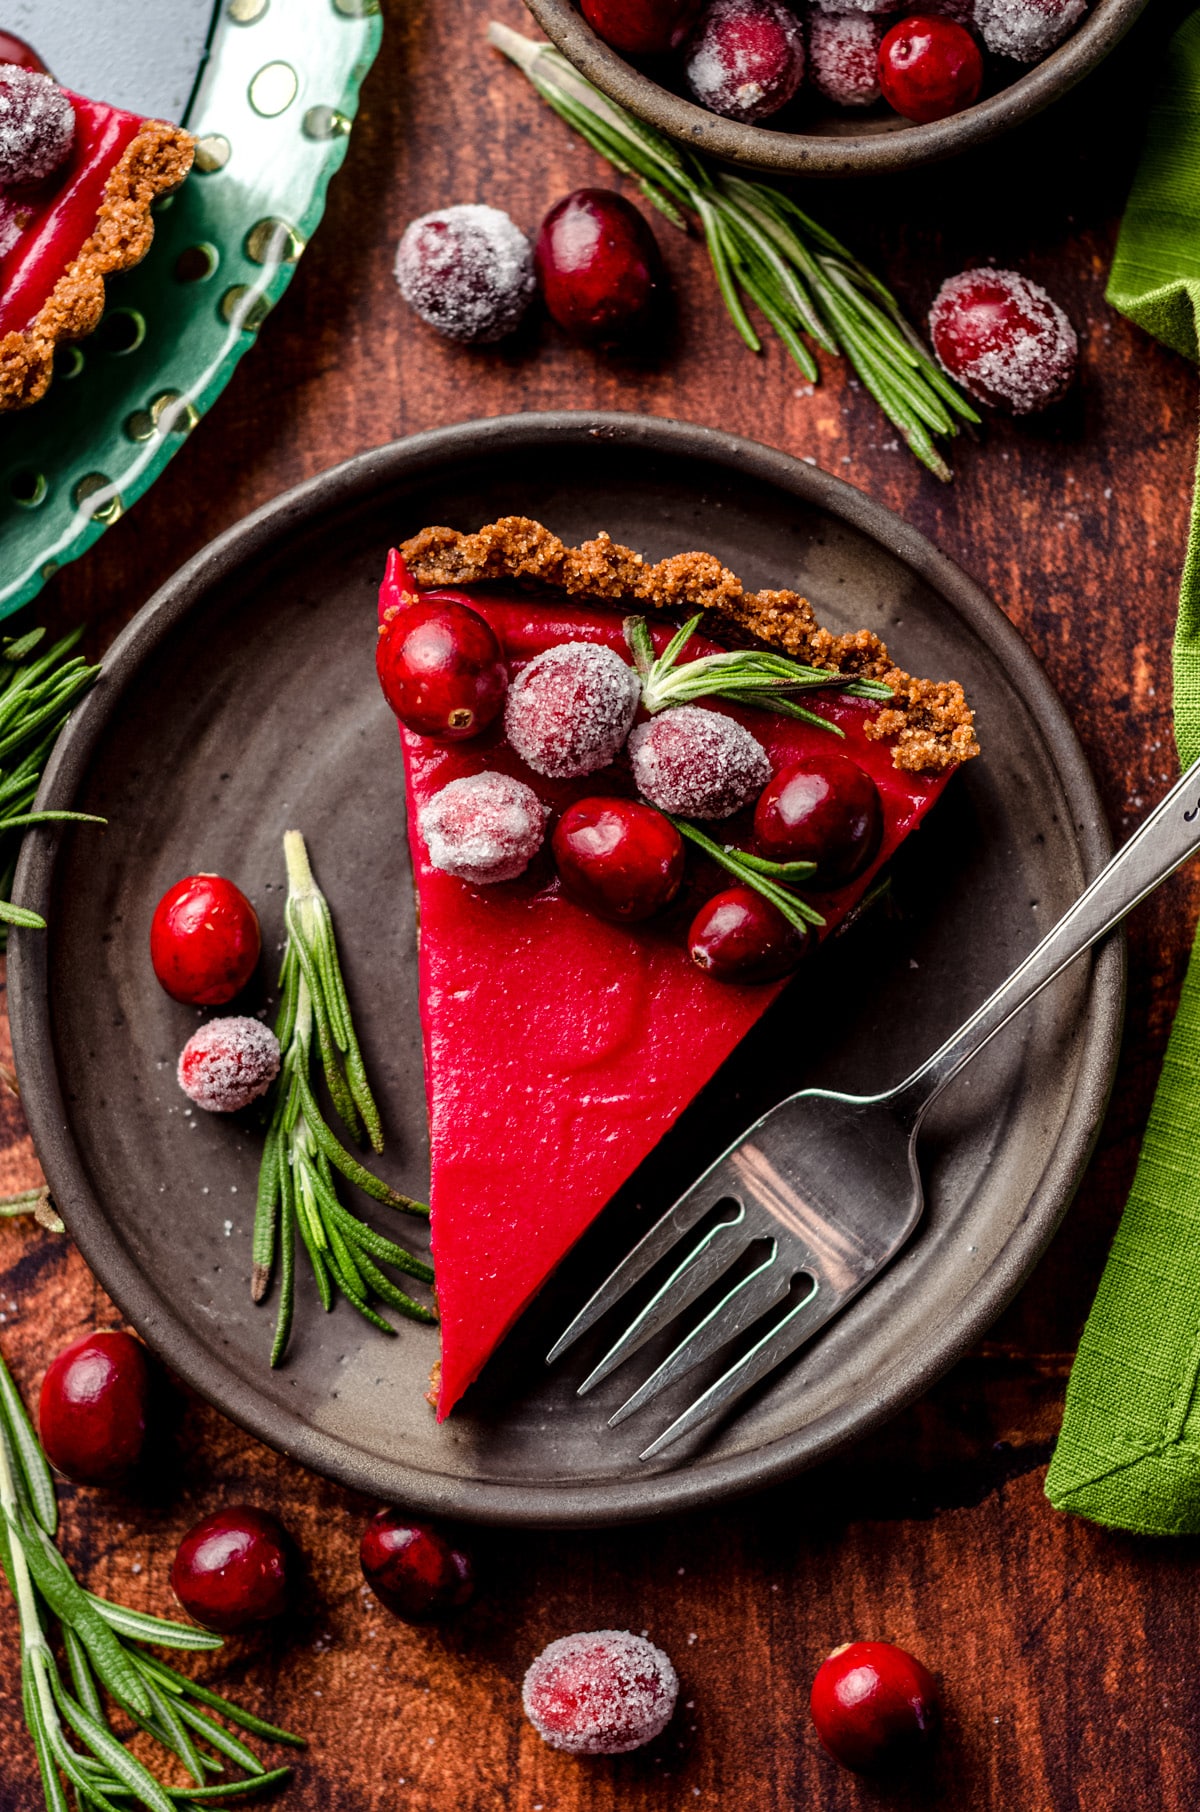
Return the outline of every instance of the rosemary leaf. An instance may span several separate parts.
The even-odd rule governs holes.
[[[744,853],[729,846],[721,846],[684,819],[672,816],[671,820],[681,835],[701,849],[715,862],[774,904],[793,927],[807,934],[809,927],[822,927],[826,922],[821,914],[763,870],[760,858],[746,859]],[[772,867],[788,865],[767,865]]]

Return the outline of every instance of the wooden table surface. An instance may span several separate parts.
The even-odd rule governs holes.
[[[313,1742],[283,1803],[310,1812],[620,1812],[949,1807],[956,1812],[1191,1811],[1200,1793],[1200,1584],[1194,1543],[1136,1540],[1057,1515],[1041,1494],[1070,1358],[1127,1190],[1200,899],[1196,873],[1167,885],[1131,922],[1128,1020],[1120,1074],[1094,1160],[1062,1233],[992,1335],[925,1399],[848,1459],[756,1500],[629,1533],[479,1536],[479,1601],[446,1633],[416,1631],[387,1617],[360,1584],[355,1544],[370,1505],[269,1452],[198,1401],[188,1405],[170,1474],[152,1500],[64,1488],[63,1547],[92,1588],[165,1611],[173,1545],[196,1517],[224,1501],[252,1500],[281,1512],[308,1560],[304,1603],[288,1627],[231,1647],[210,1673]],[[1196,401],[1192,370],[1105,307],[1103,286],[1155,69],[1181,6],[1159,0],[1103,72],[1042,120],[969,160],[883,183],[808,187],[805,203],[884,273],[918,320],[944,276],[987,259],[1045,281],[1080,329],[1083,378],[1071,401],[1044,422],[994,423],[955,450],[956,481],[943,487],[901,451],[867,395],[828,361],[813,391],[772,345],[758,361],[741,347],[720,308],[701,247],[655,222],[678,292],[678,330],[662,363],[647,367],[593,358],[541,323],[501,350],[469,352],[436,341],[401,306],[390,272],[395,240],[411,216],[450,202],[488,200],[530,230],[559,195],[612,176],[481,42],[490,4],[471,0],[390,0],[384,41],[324,223],[254,353],[149,496],[50,588],[32,614],[55,624],[84,620],[96,654],[179,563],[250,509],[344,457],[417,429],[510,410],[588,406],[649,411],[732,428],[816,461],[903,513],[982,583],[1032,644],[1075,720],[1117,837],[1126,836],[1172,773],[1169,648],[1193,466]],[[667,1737],[640,1756],[581,1764],[545,1749],[519,1715],[520,1675],[544,1642],[573,1629],[644,1628],[676,1658],[686,1703]],[[928,1777],[890,1789],[864,1786],[823,1756],[806,1718],[807,1684],[826,1649],[849,1636],[887,1635],[914,1648],[945,1679],[948,1736]],[[0,1223],[0,1344],[28,1394],[60,1345],[117,1317],[69,1240],[23,1221]],[[14,1618],[0,1596],[0,1810],[23,1812],[41,1805],[20,1712]],[[39,1173],[17,1103],[0,1095],[0,1190],[25,1186]],[[496,15],[522,25],[518,0],[489,0]]]

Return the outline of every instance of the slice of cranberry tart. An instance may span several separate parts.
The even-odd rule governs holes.
[[[182,183],[192,164],[193,140],[182,129],[70,93],[54,82],[32,51],[7,34],[0,34],[0,412],[38,402],[50,384],[56,346],[88,335],[97,325],[104,310],[106,278],[141,261],[153,238],[152,202]]]
[[[470,535],[430,527],[392,554],[381,592],[378,666],[385,693],[400,719],[419,922],[420,996],[430,1128],[432,1237],[443,1341],[437,1413],[446,1416],[559,1261],[774,1000],[791,972],[864,901],[892,853],[930,810],[959,764],[978,753],[971,712],[958,683],[914,679],[895,666],[872,631],[838,636],[820,628],[807,601],[789,591],[749,593],[715,557],[693,552],[652,565],[604,536],[571,550],[537,522],[510,517]]]

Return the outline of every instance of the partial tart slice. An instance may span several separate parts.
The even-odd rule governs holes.
[[[39,96],[29,85],[50,83],[45,73],[0,62],[0,158],[5,153],[4,131],[12,132],[14,180],[0,181],[0,412],[38,402],[50,384],[56,346],[84,337],[95,329],[105,308],[105,278],[139,263],[153,240],[152,202],[182,183],[192,164],[193,140],[181,127],[139,116],[49,85]],[[48,173],[23,180],[15,142],[22,107],[47,103],[73,110],[74,124],[65,154]]]
[[[421,809],[450,781],[491,770],[531,784],[553,816],[582,796],[632,791],[627,764],[569,781],[546,780],[522,764],[498,724],[475,740],[443,743],[402,730],[412,860],[420,914],[420,992],[430,1129],[432,1236],[442,1334],[438,1416],[447,1416],[544,1280],[787,984],[728,985],[694,965],[685,940],[689,911],[729,879],[702,864],[690,875],[687,905],[639,925],[614,925],[591,915],[564,895],[546,850],[517,881],[474,887],[432,866],[418,826]],[[380,602],[384,610],[450,594],[485,617],[499,638],[511,677],[542,651],[564,642],[596,642],[627,656],[622,616],[630,610],[676,620],[701,610],[710,639],[689,649],[692,657],[725,646],[768,645],[804,662],[887,683],[893,698],[881,704],[823,690],[805,697],[843,736],[792,718],[722,704],[758,738],[775,770],[832,746],[853,759],[874,779],[883,809],[883,836],[874,860],[849,884],[818,897],[828,937],[864,898],[885,863],[930,810],[959,764],[977,753],[970,710],[957,683],[913,679],[893,665],[883,644],[869,630],[837,637],[820,628],[806,600],[786,591],[750,595],[713,556],[690,553],[653,566],[606,538],[569,550],[538,523],[512,517],[468,536],[435,527],[413,537],[393,560]],[[749,842],[745,816],[704,828],[722,841]],[[670,621],[653,631],[657,652],[671,635]]]

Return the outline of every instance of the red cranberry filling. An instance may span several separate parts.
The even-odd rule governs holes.
[[[984,268],[969,270],[947,280],[937,294],[929,318],[931,338],[941,365],[976,399],[1018,415],[1034,412],[1060,399],[1069,387],[1076,369],[1078,346],[1076,334],[1065,314],[1042,287],[1013,271]]]
[[[720,115],[746,123],[773,115],[793,97],[803,80],[805,62],[802,30],[796,15],[778,0],[712,0],[699,21],[687,49],[685,72],[691,92],[700,103]]]
[[[377,672],[386,700],[402,725],[416,733],[452,741],[479,735],[501,714],[507,689],[507,675],[499,642],[486,620],[464,603],[425,600],[395,612],[381,625],[376,651]]]
[[[235,884],[220,875],[200,874],[184,878],[165,892],[154,911],[150,933],[151,960],[157,980],[172,997],[187,1004],[210,1006],[228,1003],[248,982],[258,961],[262,941],[257,916],[248,899]]]
[[[660,1735],[672,1716],[678,1692],[678,1677],[667,1655],[646,1639],[624,1631],[604,1630],[567,1636],[549,1644],[532,1663],[524,1678],[523,1701],[526,1716],[549,1746],[578,1755],[614,1755],[636,1750]]]
[[[408,1622],[436,1621],[468,1603],[474,1592],[474,1569],[468,1554],[452,1545],[438,1529],[426,1523],[412,1521],[394,1509],[383,1509],[365,1527],[360,1541],[360,1564],[366,1583],[389,1611]]]
[[[900,1766],[917,1758],[930,1745],[939,1723],[939,1698],[936,1682],[921,1662],[902,1648],[885,1641],[859,1641],[836,1648],[818,1670],[811,1689],[810,1710],[821,1742],[840,1763],[856,1772],[870,1773]]]
[[[692,922],[688,939],[690,955],[697,966],[718,980],[733,983],[759,983],[780,979],[796,968],[805,953],[809,937],[794,927],[770,901],[748,886],[735,886],[712,897],[701,908]]]
[[[879,49],[879,79],[884,97],[897,112],[914,122],[926,123],[945,118],[974,103],[982,87],[983,65],[980,49],[965,27],[946,17],[919,13],[890,28]]]
[[[817,870],[803,885],[817,890],[839,886],[855,878],[875,856],[882,836],[883,816],[878,790],[870,776],[848,757],[833,752],[810,756],[775,775],[759,799],[754,818],[755,837],[762,855],[777,861],[814,861]]]
[[[120,1330],[103,1330],[84,1335],[59,1354],[47,1369],[40,1394],[39,1423],[41,1440],[51,1464],[68,1477],[83,1485],[107,1485],[134,1471],[141,1457],[150,1414],[151,1373],[146,1350],[132,1335]]]
[[[172,1567],[171,1585],[183,1608],[201,1625],[223,1634],[278,1617],[289,1607],[294,1561],[286,1532],[275,1517],[252,1506],[232,1506],[200,1520],[181,1542]]]
[[[566,892],[580,904],[604,918],[627,923],[645,920],[670,902],[679,890],[685,869],[683,839],[670,821],[655,809],[635,801],[610,798],[590,798],[578,801],[562,815],[551,840],[556,863]]]
[[[546,306],[553,319],[575,337],[602,347],[622,345],[652,336],[661,319],[667,281],[657,241],[640,212],[617,193],[601,189],[579,189],[555,205],[543,220],[535,248],[536,268]]]
[[[538,774],[557,779],[579,777],[609,766],[624,744],[638,707],[641,689],[634,670],[613,650],[591,641],[558,644],[538,655],[512,680],[505,709],[505,731],[511,746],[524,762]]]

